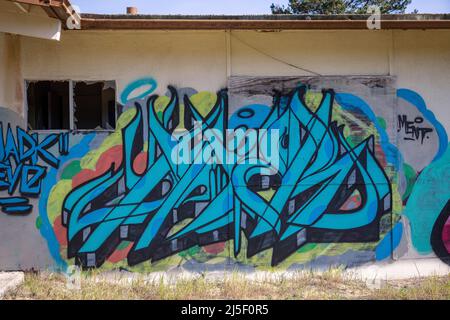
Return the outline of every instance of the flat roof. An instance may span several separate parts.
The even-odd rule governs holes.
[[[141,14],[137,15],[119,14],[81,14],[81,30],[135,29],[189,30],[225,30],[230,29],[239,30],[262,30],[266,29],[273,30],[296,30],[345,29],[367,29],[367,19],[371,16],[350,14],[338,15],[214,15],[149,15]],[[450,14],[390,14],[381,16],[381,29],[450,29]]]

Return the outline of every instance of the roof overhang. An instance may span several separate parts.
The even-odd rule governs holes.
[[[49,10],[54,3],[53,2],[44,4],[43,1],[31,0],[13,1],[9,0],[0,2],[1,8],[0,13],[0,32],[26,36],[50,40],[60,40],[62,24],[60,19],[50,17],[39,9],[36,9],[36,6],[39,1],[39,8],[44,6]]]
[[[69,0],[7,0],[15,3],[19,5],[27,5],[38,6],[42,8],[47,14],[51,18],[58,19],[61,23],[63,28],[67,29],[67,22],[69,18],[76,21],[81,19],[78,13],[74,11],[71,4]]]

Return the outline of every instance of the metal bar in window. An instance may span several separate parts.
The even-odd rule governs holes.
[[[117,100],[117,84],[116,80],[112,80],[112,81],[114,84],[114,110],[115,116],[113,129],[115,130],[117,126],[118,115]]]
[[[74,88],[73,81],[71,80],[69,80],[69,126],[70,130],[74,130],[75,129],[74,116]]]
[[[24,124],[27,131],[28,131],[29,127],[29,121],[28,110],[29,106],[28,95],[27,91],[28,91],[29,82],[30,81],[24,80],[23,95],[24,99],[23,100],[23,110]]]

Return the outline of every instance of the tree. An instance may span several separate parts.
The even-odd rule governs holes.
[[[289,0],[288,6],[272,4],[271,9],[273,14],[366,14],[369,6],[378,6],[383,14],[405,13],[408,6],[412,0]]]

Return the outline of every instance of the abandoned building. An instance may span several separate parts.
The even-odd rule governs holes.
[[[133,271],[167,270],[173,267],[196,270],[280,268],[287,269],[342,265],[352,267],[428,259],[435,270],[449,268],[450,260],[450,45],[450,15],[381,15],[378,27],[371,28],[369,15],[304,16],[300,15],[212,16],[160,16],[139,14],[135,8],[121,15],[78,14],[68,0],[0,1],[0,270],[63,269],[73,265],[89,268],[126,268]],[[266,157],[254,156],[264,139],[248,140],[253,131],[263,129],[278,164]],[[191,161],[174,162],[175,135],[180,132],[189,144],[183,151]],[[234,153],[239,160],[225,163],[210,161],[223,151]],[[223,143],[229,131],[244,133],[234,144]]]

